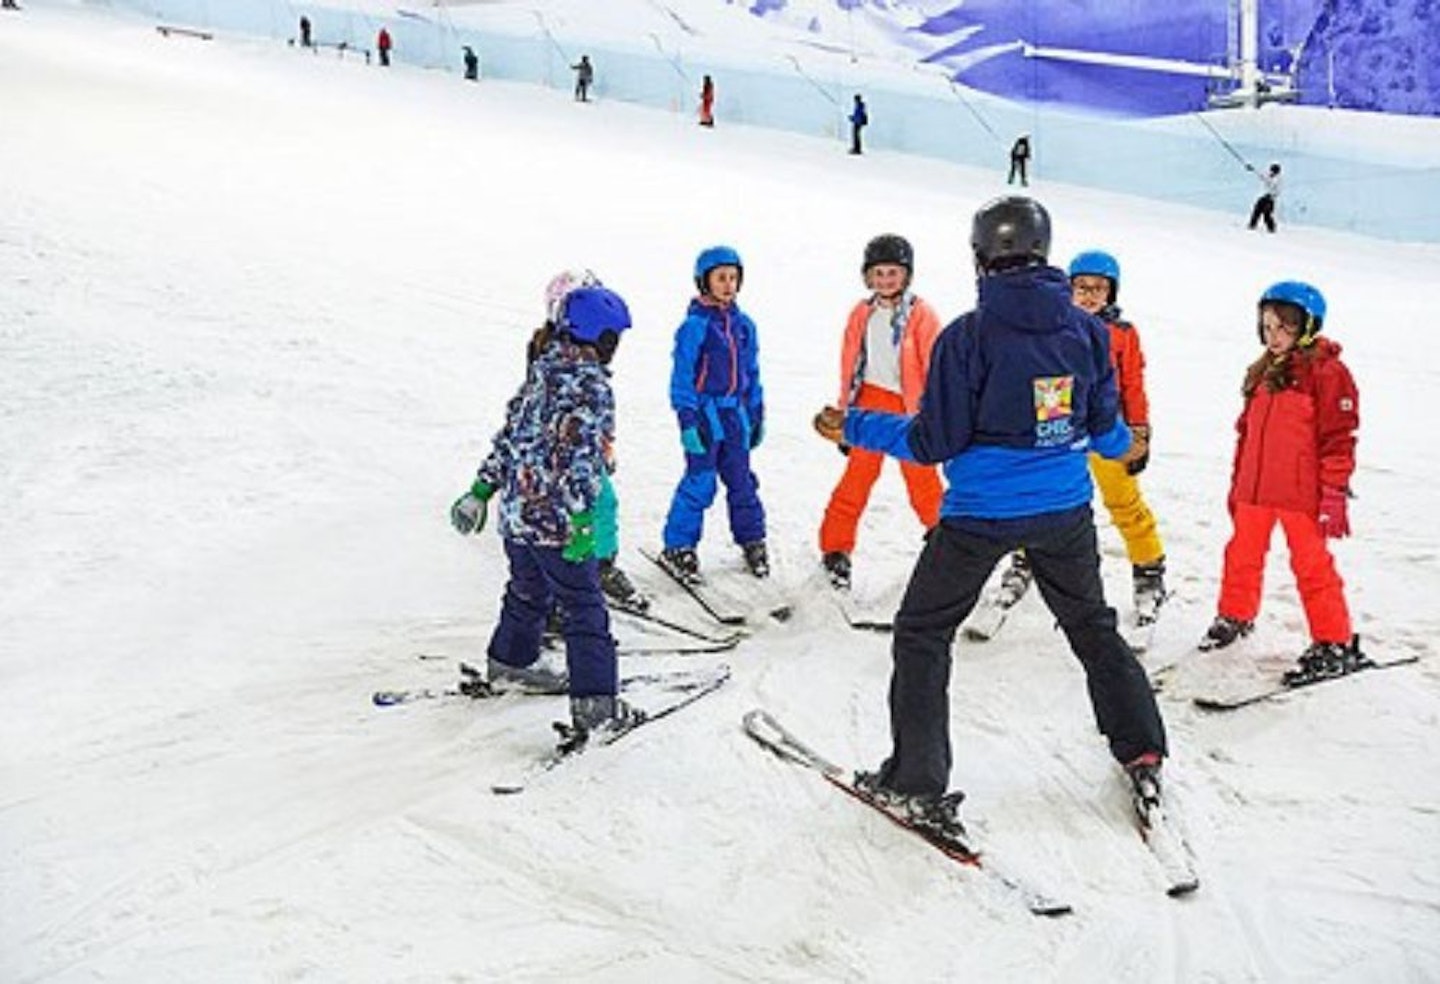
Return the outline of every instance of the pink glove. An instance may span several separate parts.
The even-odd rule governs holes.
[[[1330,487],[1322,487],[1318,515],[1318,522],[1323,536],[1327,538],[1344,538],[1350,534],[1347,511],[1347,490]]]

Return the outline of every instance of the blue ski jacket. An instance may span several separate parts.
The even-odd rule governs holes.
[[[1091,502],[1093,488],[1087,461],[1088,450],[1113,459],[1127,452],[1132,437],[1118,411],[1118,394],[1105,323],[1073,305],[1065,272],[1044,265],[1009,271],[981,278],[977,308],[948,325],[936,342],[918,414],[911,416],[852,409],[846,415],[843,438],[847,443],[920,463],[943,463],[947,486],[941,517],[1008,520],[1068,511]]]
[[[764,399],[758,363],[758,339],[754,322],[733,303],[722,307],[699,296],[690,302],[685,319],[677,330],[673,349],[670,400],[682,428],[705,425],[711,438],[718,439],[724,432],[717,415],[719,409],[738,409],[747,442],[752,429],[762,426]]]

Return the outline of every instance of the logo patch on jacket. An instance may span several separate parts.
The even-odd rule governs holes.
[[[1072,409],[1074,385],[1074,375],[1053,377],[1037,377],[1032,382],[1034,403],[1036,415],[1036,446],[1053,446],[1071,442],[1073,435]]]

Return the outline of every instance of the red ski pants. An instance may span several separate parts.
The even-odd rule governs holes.
[[[1306,616],[1312,642],[1348,643],[1352,637],[1352,624],[1344,596],[1343,585],[1316,518],[1305,513],[1237,503],[1234,510],[1234,532],[1225,549],[1219,615],[1252,622],[1260,609],[1265,562],[1273,529],[1277,521],[1284,531],[1290,552],[1290,561]]]
[[[852,553],[855,547],[859,519],[866,506],[874,484],[880,475],[885,457],[882,453],[851,447],[845,470],[829,501],[819,533],[821,553],[835,552]],[[944,490],[936,466],[901,461],[900,466],[912,508],[926,529],[931,529],[938,521]],[[903,399],[899,393],[883,388],[864,384],[852,404],[855,408],[903,414],[905,410]]]

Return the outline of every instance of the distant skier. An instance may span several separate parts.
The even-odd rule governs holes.
[[[313,47],[311,22],[307,16],[302,15],[299,21],[300,43],[302,47],[308,48]]]
[[[386,28],[382,26],[377,35],[376,45],[379,56],[379,60],[382,67],[390,65],[390,54],[392,47],[392,41],[391,36]]]
[[[763,442],[765,405],[758,360],[758,341],[755,323],[739,307],[736,300],[743,281],[743,266],[737,250],[721,244],[704,249],[697,257],[693,277],[699,294],[688,304],[686,316],[675,334],[669,397],[676,414],[686,469],[672,498],[663,530],[662,566],[680,581],[696,581],[700,577],[697,548],[703,533],[704,513],[714,501],[720,481],[725,483],[730,531],[751,573],[760,578],[769,577],[765,513],[751,466],[751,453]]]
[[[499,523],[510,572],[498,621],[487,647],[487,676],[491,683],[529,691],[570,693],[572,725],[581,741],[595,729],[628,727],[643,715],[618,698],[617,660],[595,556],[597,533],[595,511],[605,483],[607,449],[613,444],[615,415],[608,366],[631,319],[623,298],[599,285],[578,287],[566,293],[555,316],[553,337],[534,356],[522,388],[508,406],[504,424],[469,490],[451,506],[451,523],[463,536],[483,529],[489,498],[499,495]],[[542,635],[553,601],[562,607],[568,674],[558,674],[538,666]]]
[[[1275,208],[1281,188],[1281,166],[1277,163],[1272,163],[1264,175],[1257,174],[1265,189],[1254,203],[1249,221],[1249,228],[1253,231],[1262,220],[1268,232],[1272,233],[1276,232]],[[1256,173],[1252,165],[1246,164],[1247,170]]]
[[[1022,134],[1014,143],[1010,151],[1010,169],[1006,184],[1013,184],[1018,176],[1022,187],[1028,187],[1027,165],[1032,153],[1028,134]]]
[[[1238,434],[1228,505],[1235,529],[1226,547],[1217,616],[1199,645],[1204,650],[1223,648],[1251,631],[1261,603],[1265,560],[1273,528],[1279,523],[1284,532],[1312,643],[1299,658],[1299,666],[1285,675],[1288,680],[1303,681],[1346,673],[1368,662],[1355,636],[1340,577],[1325,541],[1350,535],[1347,504],[1359,423],[1357,386],[1340,356],[1341,345],[1320,335],[1327,309],[1321,291],[1304,282],[1284,281],[1270,287],[1260,296],[1257,330],[1265,351],[1247,370],[1243,385],[1244,405],[1236,427]]]
[[[915,252],[907,239],[890,233],[870,239],[863,252],[862,277],[870,294],[856,304],[849,314],[841,343],[839,396],[836,404],[820,411],[833,422],[851,408],[917,414],[929,369],[931,352],[941,327],[933,307],[911,291]],[[858,524],[884,464],[884,454],[855,447],[848,450],[845,469],[828,502],[818,536],[822,562],[834,588],[849,589]],[[936,467],[902,460],[899,464],[912,508],[926,531],[938,522],[943,489]],[[823,434],[824,420],[817,422]]]
[[[588,102],[588,93],[594,77],[594,70],[587,53],[582,55],[579,62],[571,67],[576,73],[576,81],[574,95],[576,101]]]
[[[833,438],[919,463],[942,463],[948,484],[940,522],[927,537],[894,620],[893,669],[888,693],[892,752],[876,771],[856,774],[856,784],[906,811],[919,822],[947,831],[959,826],[959,793],[946,793],[952,764],[949,687],[954,637],[996,564],[1017,547],[1025,547],[1042,594],[1084,670],[1096,723],[1132,784],[1137,811],[1159,803],[1161,763],[1167,748],[1164,727],[1146,674],[1117,630],[1115,612],[1105,602],[1091,501],[1093,490],[1085,456],[1090,449],[1121,460],[1134,457],[1130,434],[1121,418],[1105,326],[1073,305],[1065,273],[1047,264],[1051,235],[1049,215],[1038,202],[1022,197],[1003,197],[986,204],[973,216],[971,240],[979,283],[978,307],[944,329],[935,345],[920,411],[912,416],[851,408]]]
[[[711,76],[707,73],[703,78],[700,96],[699,119],[699,126],[714,127],[714,117],[713,112],[715,96],[715,87]]]
[[[478,81],[479,59],[472,47],[467,45],[463,49],[464,74],[465,80]]]
[[[853,107],[849,117],[852,133],[852,144],[849,154],[858,155],[863,153],[862,142],[862,131],[868,124],[868,111],[861,95],[857,93],[854,97]]]

